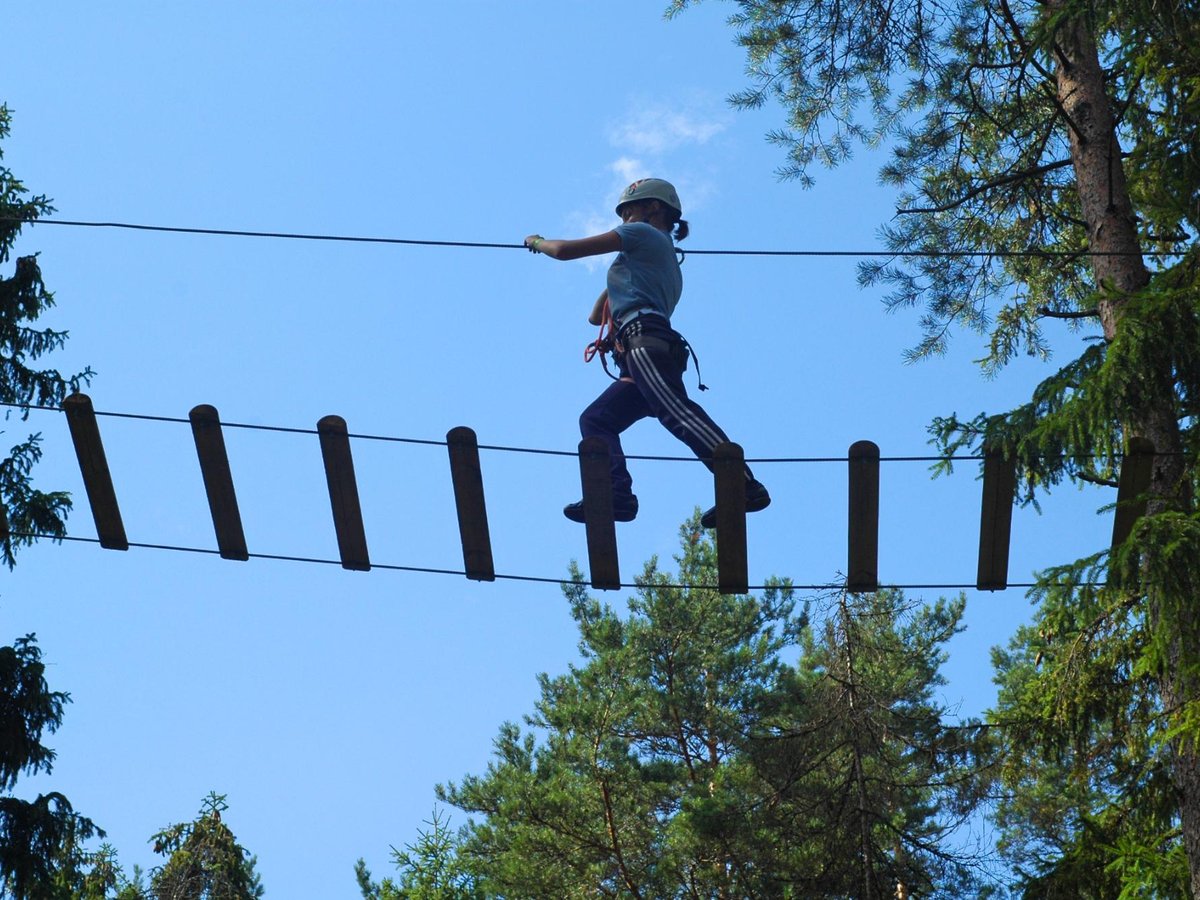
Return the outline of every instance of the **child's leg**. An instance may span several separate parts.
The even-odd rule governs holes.
[[[649,409],[670,432],[686,444],[711,470],[713,451],[717,445],[728,440],[725,434],[699,405],[688,397],[682,379],[684,367],[674,346],[673,333],[648,329],[627,339],[627,364]],[[746,485],[746,511],[751,512],[761,510],[770,504],[770,497],[765,487],[757,481],[747,465],[745,469]],[[715,525],[716,513],[715,507],[702,514],[701,522],[706,528]]]
[[[641,392],[634,382],[622,380],[612,383],[581,415],[579,420],[581,435],[585,437],[599,436],[607,443],[610,453],[614,498],[620,498],[632,494],[632,479],[627,468],[619,435],[636,421],[649,415],[650,411]]]
[[[723,431],[700,406],[688,397],[682,379],[683,371],[674,358],[669,340],[655,335],[643,335],[633,339],[627,354],[627,364],[650,412],[675,436],[684,443],[702,460],[708,464],[717,445],[729,440]]]

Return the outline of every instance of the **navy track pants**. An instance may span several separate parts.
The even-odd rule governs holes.
[[[650,416],[657,418],[668,431],[684,443],[710,468],[714,447],[729,440],[724,432],[699,405],[688,397],[683,381],[687,351],[681,337],[671,329],[668,321],[659,316],[640,316],[622,330],[618,340],[625,346],[623,370],[633,381],[615,381],[580,416],[580,430],[583,437],[599,436],[607,443],[610,453],[614,499],[632,494],[632,478],[628,471],[620,439],[621,433],[640,419]],[[747,479],[753,477],[747,467]]]

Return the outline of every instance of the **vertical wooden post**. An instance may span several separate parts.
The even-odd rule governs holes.
[[[188,412],[219,551],[222,558],[245,561],[249,556],[218,412],[212,405],[200,404]]]
[[[105,549],[128,550],[129,546],[99,431],[93,406],[89,396],[76,392],[65,399],[62,407],[66,416],[100,543]]]
[[[1013,503],[1016,489],[1016,458],[1007,459],[999,452],[985,447],[977,576],[976,589],[982,591],[994,591],[1007,589]]]
[[[848,568],[846,590],[857,593],[878,591],[879,586],[878,563],[879,475],[879,447],[871,441],[858,441],[849,448]]]
[[[466,576],[470,580],[495,581],[495,574],[476,433],[467,426],[452,428],[446,435]]]
[[[607,444],[600,438],[595,436],[582,439],[579,445],[579,459],[590,570],[593,588],[607,590],[620,588],[619,567],[615,534],[610,456]]]
[[[742,447],[735,443],[725,441],[713,449],[713,465],[717,518],[716,533],[719,592],[727,594],[744,593],[748,590],[748,573],[746,527],[746,483],[744,453]]]
[[[346,421],[339,416],[331,415],[318,420],[317,427],[327,480],[332,512],[342,566],[348,570],[369,571],[370,564]]]
[[[1131,437],[1128,442],[1128,448],[1122,463],[1119,476],[1117,502],[1112,533],[1111,545],[1114,550],[1125,542],[1131,533],[1138,518],[1145,514],[1147,504],[1145,495],[1149,488],[1152,477],[1155,447],[1149,439],[1142,437]]]

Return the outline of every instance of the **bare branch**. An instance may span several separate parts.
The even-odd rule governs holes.
[[[1043,317],[1065,319],[1094,318],[1098,318],[1100,314],[1098,309],[1093,309],[1074,311],[1056,311],[1044,306],[1039,306],[1036,311],[1039,316]]]
[[[1120,486],[1116,480],[1102,478],[1081,471],[1075,473],[1074,477],[1082,481],[1093,484],[1112,488],[1116,489]]]
[[[1055,80],[1053,74],[1039,63],[1009,5],[1007,0],[1001,0],[1000,7],[1016,41],[1021,50],[1023,56],[1047,81],[1051,82]]]
[[[962,196],[951,202],[943,205],[932,207],[901,209],[897,210],[897,215],[917,213],[932,213],[945,212],[960,206],[977,196],[988,191],[1072,165],[1072,160],[1066,159],[1043,164],[1020,172],[1011,173],[993,181],[975,187]]]

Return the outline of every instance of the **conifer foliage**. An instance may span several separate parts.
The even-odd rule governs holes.
[[[257,900],[263,896],[263,888],[256,870],[256,859],[241,845],[222,815],[229,809],[224,796],[211,792],[204,800],[195,819],[171,825],[151,837],[153,850],[165,858],[163,864],[150,870],[149,877],[135,864],[131,874],[124,871],[115,848],[106,843],[91,851],[84,843],[93,830],[75,829],[57,847],[47,849],[49,863],[23,894],[13,894],[14,900]]]
[[[441,800],[470,814],[469,824],[441,849],[481,896],[583,898],[893,897],[899,887],[925,897],[953,897],[972,883],[973,862],[949,836],[975,801],[964,789],[975,725],[953,726],[935,696],[945,643],[957,630],[962,600],[920,606],[891,591],[867,597],[832,595],[799,607],[787,582],[773,583],[760,597],[723,595],[716,590],[715,548],[695,516],[682,527],[678,577],[647,564],[624,615],[589,594],[578,570],[563,590],[579,630],[582,660],[563,675],[539,677],[541,697],[524,723],[502,726],[488,771],[437,789]],[[412,854],[399,862],[402,879],[414,876]],[[390,897],[362,880],[364,897]],[[419,895],[446,899],[467,896],[450,892]]]
[[[166,856],[166,862],[152,873],[150,895],[153,900],[256,900],[263,895],[263,889],[255,869],[256,861],[241,845],[221,815],[229,808],[223,795],[211,793],[205,798],[196,820],[173,825],[157,833],[152,840],[155,852]]]
[[[54,211],[45,195],[32,195],[8,168],[0,164],[0,402],[26,408],[32,405],[58,406],[68,394],[77,391],[91,379],[91,369],[66,377],[53,368],[40,369],[33,366],[41,357],[63,346],[68,333],[47,328],[35,328],[33,322],[55,303],[52,293],[45,286],[36,254],[15,258],[11,274],[4,275],[23,225]],[[31,472],[41,456],[40,435],[32,434],[16,444],[0,462],[0,501],[3,505],[9,527],[0,543],[0,559],[11,568],[14,564],[17,548],[34,542],[33,534],[64,535],[66,516],[72,505],[68,494],[58,491],[44,492],[33,487]],[[0,104],[0,142],[9,136],[11,115],[7,106]],[[5,419],[13,411],[5,410]]]
[[[1001,692],[993,723],[1010,753],[999,782],[1004,842],[1030,896],[1200,896],[1200,511],[1200,241],[1200,4],[1157,0],[823,0],[731,0],[736,39],[746,50],[752,84],[731,98],[741,107],[780,103],[787,124],[771,136],[788,154],[781,173],[810,184],[814,164],[838,165],[859,145],[891,152],[880,177],[899,191],[898,215],[880,231],[896,260],[862,265],[860,281],[889,287],[889,305],[924,309],[912,360],[947,351],[950,337],[962,327],[986,336],[983,373],[996,376],[1018,353],[1049,359],[1054,342],[1069,352],[1026,405],[969,419],[948,416],[932,423],[933,438],[947,454],[983,446],[1017,460],[1025,503],[1067,481],[1112,485],[1134,438],[1149,441],[1155,452],[1142,518],[1122,545],[1047,571],[1035,593],[1035,622],[996,655]],[[674,0],[668,14],[681,13],[693,0]],[[1047,816],[1056,794],[1063,807]]]
[[[0,898],[31,900],[54,896],[49,892],[63,857],[80,842],[100,833],[92,821],[75,812],[67,798],[57,791],[38,796],[33,800],[23,800],[11,794],[20,776],[52,771],[55,752],[42,742],[43,734],[54,732],[61,724],[64,706],[70,701],[67,694],[50,690],[44,676],[45,666],[33,634],[0,648]]]
[[[364,900],[485,900],[486,896],[479,887],[479,880],[467,866],[465,858],[458,852],[462,836],[451,829],[449,818],[441,810],[435,809],[426,829],[421,829],[417,840],[401,849],[392,848],[392,860],[399,873],[397,879],[385,878],[380,883],[372,882],[371,873],[363,859],[357,860],[355,874]]]

